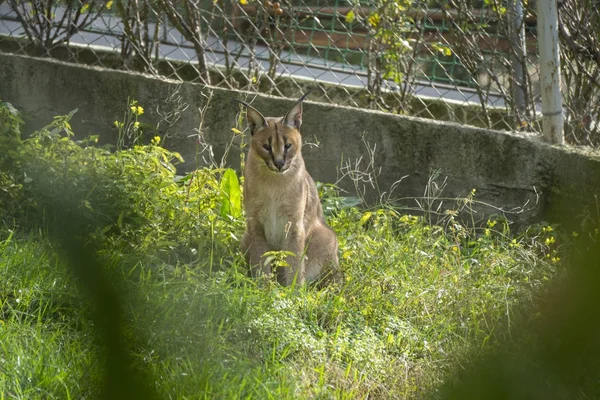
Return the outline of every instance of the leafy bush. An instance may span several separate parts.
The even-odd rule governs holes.
[[[0,205],[0,209],[4,211],[6,217],[10,216],[9,211],[16,209],[23,199],[22,196],[22,187],[16,180],[13,174],[14,169],[19,165],[20,153],[22,148],[22,144],[20,134],[20,129],[24,122],[20,117],[18,112],[13,106],[8,103],[0,103]]]
[[[225,170],[217,169],[199,169],[184,177],[177,176],[174,162],[183,161],[180,155],[160,147],[160,137],[155,137],[149,145],[134,145],[128,148],[120,139],[122,149],[114,152],[96,146],[97,137],[76,142],[69,122],[73,114],[56,117],[52,123],[24,140],[20,139],[20,122],[18,115],[3,107],[0,124],[6,127],[0,139],[9,151],[7,156],[0,160],[7,168],[1,177],[7,181],[3,187],[18,188],[2,197],[3,214],[22,215],[20,222],[35,228],[42,220],[44,227],[58,227],[73,215],[81,215],[80,228],[90,243],[101,243],[109,248],[119,248],[123,251],[156,256],[152,250],[159,249],[159,254],[167,257],[202,254],[218,242],[221,250],[230,249],[233,242],[240,234],[242,227],[239,210],[239,198],[237,202],[238,211],[230,217],[227,212],[229,208],[220,211],[217,206],[225,200],[219,179]],[[52,215],[46,214],[50,209],[59,211]]]

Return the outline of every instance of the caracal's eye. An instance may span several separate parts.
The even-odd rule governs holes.
[[[263,148],[269,152],[273,151],[272,150],[272,147],[268,144],[264,144],[263,147]]]
[[[292,145],[290,144],[292,143],[286,143],[284,146],[284,148],[286,151],[290,149]]]

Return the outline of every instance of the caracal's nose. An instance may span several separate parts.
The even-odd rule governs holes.
[[[285,163],[285,160],[279,160],[275,159],[274,161],[274,165],[280,170],[282,169]]]

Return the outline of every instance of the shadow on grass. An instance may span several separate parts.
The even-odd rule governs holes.
[[[581,239],[572,250],[566,260],[565,276],[553,282],[546,295],[537,302],[532,309],[521,310],[519,320],[514,323],[515,328],[505,340],[495,344],[492,350],[474,358],[460,371],[455,373],[439,388],[428,397],[446,399],[583,399],[600,398],[600,244],[590,239]]]
[[[99,398],[113,399],[148,400],[160,398],[146,372],[136,364],[132,356],[132,349],[138,347],[136,341],[125,336],[125,324],[120,296],[117,288],[111,281],[105,268],[92,247],[84,242],[85,233],[84,224],[80,223],[86,219],[79,215],[66,215],[65,209],[75,210],[77,207],[64,207],[65,203],[74,201],[65,195],[63,199],[47,207],[48,214],[57,216],[57,223],[48,230],[51,237],[60,247],[59,255],[63,258],[89,299],[96,336],[105,354],[98,362],[104,362],[103,388]]]

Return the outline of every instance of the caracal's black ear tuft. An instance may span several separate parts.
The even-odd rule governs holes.
[[[306,97],[311,93],[309,91],[303,95],[300,99],[298,99],[292,108],[287,114],[284,118],[283,122],[287,125],[299,130],[302,123],[302,103]]]
[[[232,103],[237,103],[241,104],[246,107],[246,111],[247,121],[250,128],[251,135],[253,135],[257,128],[268,126],[265,117],[257,110],[249,104],[239,100],[231,99]]]

